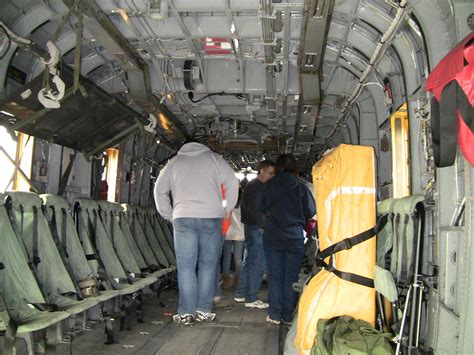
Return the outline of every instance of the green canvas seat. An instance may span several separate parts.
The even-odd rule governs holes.
[[[144,209],[144,213],[145,217],[149,222],[152,226],[152,228],[168,260],[172,265],[176,265],[176,259],[174,251],[174,243],[170,245],[169,239],[166,235],[164,226],[160,223],[159,219],[159,215],[154,208],[149,207]]]
[[[3,303],[4,309],[0,310],[0,324],[2,324],[1,330],[6,331],[10,320],[18,327],[16,333],[27,333],[48,328],[69,317],[69,313],[62,311],[49,312],[47,311],[41,311],[30,305],[35,304],[45,304],[47,301],[37,283],[35,277],[29,267],[28,260],[23,248],[20,244],[11,225],[3,199],[0,199],[0,263],[3,265],[0,269],[0,296]]]
[[[100,209],[99,212],[102,221],[116,253],[120,260],[124,268],[128,274],[139,275],[143,272],[137,261],[133,252],[133,244],[130,243],[124,235],[118,221],[118,216],[122,208],[120,204],[117,204],[106,201],[97,201]],[[141,277],[143,276],[138,276],[135,281],[142,284],[150,285],[157,281],[157,278],[151,276]],[[144,263],[143,259],[139,253],[138,253],[140,260]]]
[[[151,264],[147,264],[146,260],[144,256],[140,251],[141,250],[135,240],[133,236],[132,229],[130,225],[126,216],[123,205],[122,204],[122,208],[118,216],[119,220],[119,224],[122,230],[124,236],[130,243],[136,251],[141,258],[140,262],[137,258],[138,265],[145,265],[144,267],[149,270],[154,270],[158,267],[158,263]],[[152,271],[150,275],[156,278],[159,278],[174,270],[176,268],[172,267],[170,268]],[[150,247],[143,235],[141,240],[144,240],[148,248]],[[149,248],[147,251],[154,257],[153,252]]]
[[[103,271],[108,275],[100,278],[110,284],[122,295],[134,293],[147,286],[147,282],[153,283],[152,280],[133,282],[123,267],[121,262],[114,249],[113,243],[109,237],[99,214],[99,206],[97,202],[90,199],[82,198],[77,198],[74,203],[74,208],[76,220],[79,226],[79,236],[81,241],[89,240],[90,251],[86,251],[97,255],[104,269]],[[92,260],[94,268],[99,275],[99,260]],[[133,283],[126,282],[126,280],[132,281]]]
[[[126,219],[122,217],[124,213],[123,208],[120,204],[104,201],[100,201],[99,204],[102,211],[106,211],[108,205],[110,208],[109,214],[112,211],[117,224],[117,225],[122,233],[127,245],[135,260],[138,266],[142,272],[147,269],[148,269],[148,265],[140,251],[139,247],[134,239],[130,229],[130,227]]]
[[[129,208],[129,218],[131,218],[133,227],[134,227],[133,232],[137,234],[145,236],[145,237],[151,248],[156,258],[160,265],[167,268],[170,264],[164,253],[162,248],[159,243],[154,233],[151,225],[144,220],[140,207],[133,206]]]
[[[69,204],[66,199],[60,196],[49,194],[40,195],[47,210],[48,214],[52,220],[52,227],[56,232],[57,244],[62,248],[67,260],[71,267],[74,278],[76,282],[91,277],[96,278],[97,276],[87,258],[76,229],[75,224],[69,209]],[[101,302],[106,301],[119,295],[117,291],[111,290],[106,291],[100,291],[100,295],[92,297]]]
[[[159,222],[162,227],[169,242],[173,249],[174,251],[174,246],[173,229],[172,225],[170,221],[166,220],[156,211],[156,215]]]
[[[388,215],[387,223],[378,235],[377,246],[377,264],[380,266],[390,270],[397,284],[404,284],[411,281],[410,278],[415,261],[415,236],[416,220],[415,211],[418,204],[424,201],[423,195],[414,195],[403,198],[384,200],[377,205],[378,216]]]
[[[33,264],[35,273],[40,283],[40,287],[47,296],[50,303],[57,305],[60,309],[72,314],[80,313],[98,304],[98,299],[89,299],[79,300],[65,295],[77,295],[75,286],[65,266],[57,249],[49,228],[47,220],[42,209],[42,201],[40,197],[34,193],[28,192],[20,192],[16,191],[6,193],[6,200],[10,206],[13,218],[18,229],[22,242],[21,244],[28,259]]]
[[[148,242],[145,235],[140,227],[137,221],[135,217],[134,219],[135,208],[128,204],[122,204],[123,210],[120,215],[120,221],[121,225],[125,224],[129,226],[131,235],[135,241],[140,251],[144,258],[147,265],[160,265]]]
[[[171,266],[172,262],[168,256],[166,249],[168,247],[168,243],[163,241],[160,237],[148,214],[148,208],[146,207],[136,206],[137,214],[138,219],[144,227],[143,229],[148,239],[157,245],[162,254],[166,261],[165,267]]]

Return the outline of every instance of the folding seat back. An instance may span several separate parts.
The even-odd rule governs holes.
[[[389,199],[381,202],[378,206],[378,216],[388,216],[387,223],[379,234],[377,245],[377,264],[382,267],[390,270],[398,286],[403,286],[411,282],[415,267],[417,227],[419,222],[417,210],[424,200],[423,195],[414,195],[398,199]]]
[[[128,204],[122,204],[123,210],[120,215],[120,222],[121,226],[129,226],[131,235],[135,241],[140,251],[144,258],[147,265],[159,265],[158,260],[153,252],[149,243],[135,216],[135,208]]]
[[[155,210],[157,219],[165,234],[166,238],[167,238],[170,245],[171,245],[173,249],[174,251],[174,240],[172,230],[172,226],[170,222],[166,220],[156,211]]]
[[[144,211],[139,207],[132,207],[131,209],[132,217],[134,220],[135,233],[141,234],[145,236],[159,264],[165,267],[169,267],[169,262],[166,257],[153,231],[151,224],[146,221],[142,213]]]
[[[123,280],[129,278],[114,250],[112,242],[109,238],[105,229],[100,219],[99,212],[99,206],[97,202],[90,199],[82,198],[77,198],[74,203],[74,211],[79,234],[81,241],[84,241],[89,238],[91,242],[91,252],[96,253],[105,270],[103,270],[109,278]],[[98,260],[95,264],[96,270],[99,272]]]
[[[148,220],[151,225],[154,232],[168,260],[171,264],[176,265],[176,260],[174,252],[174,248],[170,245],[169,241],[165,234],[163,227],[160,223],[158,219],[158,212],[153,208],[149,207],[145,209],[144,217],[145,215],[145,220]]]
[[[56,244],[63,253],[63,260],[71,266],[73,276],[84,297],[94,296],[99,298],[101,302],[117,296],[117,292],[112,290],[112,285],[105,280],[101,280],[104,290],[100,290],[98,283],[99,278],[97,256],[94,252],[90,238],[88,233],[84,233],[81,241],[76,228],[76,224],[71,214],[67,200],[60,196],[48,194],[43,194],[41,197],[45,206],[47,216],[51,219],[51,227]]]
[[[118,223],[117,217],[122,208],[120,204],[116,204],[106,201],[98,201],[99,210],[100,216],[109,237],[112,243],[113,248],[120,260],[122,265],[128,274],[136,273],[137,274],[141,273],[141,267],[139,266],[134,254],[132,246],[126,239]],[[144,260],[140,257],[142,261]]]
[[[55,239],[57,246],[61,249],[63,254],[66,258],[66,260],[71,266],[74,279],[78,281],[95,276],[90,264],[88,262],[82,246],[77,234],[74,221],[70,213],[69,204],[66,199],[60,196],[49,194],[40,195],[46,208],[46,215],[50,222],[53,238]]]
[[[30,192],[19,192],[8,192],[6,200],[10,207],[12,221],[18,230],[25,250],[25,254],[33,265],[35,273],[41,284],[40,286],[47,295],[51,302],[61,307],[73,305],[78,300],[64,295],[77,295],[77,289],[66,268],[57,249],[42,209],[42,199],[37,195]]]
[[[49,326],[69,317],[68,313],[59,311],[51,312],[38,310],[34,305],[44,307],[47,305],[47,300],[43,294],[29,265],[29,260],[27,255],[12,227],[4,203],[3,198],[0,202],[0,275],[0,295],[6,309],[1,315],[6,326],[10,321],[18,327],[18,333],[31,332],[37,330],[43,329]]]
[[[149,215],[149,211],[148,207],[144,207],[138,206],[137,209],[139,218],[144,226],[144,231],[148,238],[158,245],[161,252],[166,260],[166,265],[164,266],[168,266],[173,263],[169,258],[166,249],[168,247],[168,243],[164,244],[160,237],[157,230],[155,228],[154,222]]]
[[[127,242],[130,247],[130,249],[134,256],[142,272],[147,272],[157,268],[157,264],[149,264],[142,253],[135,239],[134,239],[130,224],[128,223],[128,219],[126,218],[125,213],[123,206],[121,208],[116,215],[116,218],[123,234]]]

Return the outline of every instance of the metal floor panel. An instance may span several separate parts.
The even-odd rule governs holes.
[[[177,291],[163,292],[161,299],[167,306],[161,308],[155,294],[149,294],[145,296],[144,314],[144,324],[139,324],[133,321],[132,331],[118,331],[118,319],[114,324],[117,344],[105,345],[104,324],[100,322],[94,326],[93,331],[88,331],[76,336],[72,344],[72,354],[134,354],[139,355],[196,354],[231,355],[256,354],[260,355],[265,354],[278,355],[279,327],[265,322],[266,310],[244,308],[243,304],[236,304],[232,297],[232,292],[225,292],[223,300],[213,309],[217,315],[215,322],[202,324],[198,323],[190,327],[179,326],[172,322],[170,314],[175,314],[177,307]],[[58,354],[70,354],[70,344],[60,344],[57,349]],[[261,298],[266,298],[266,289],[261,292]]]

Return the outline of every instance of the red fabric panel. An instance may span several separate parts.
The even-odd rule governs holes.
[[[458,144],[462,152],[466,159],[470,164],[474,166],[474,134],[466,124],[458,111]]]
[[[472,32],[442,59],[436,66],[429,75],[425,86],[427,91],[432,91],[436,98],[439,100],[442,89],[445,85],[455,78],[458,73],[463,70],[464,64],[464,55],[463,51],[467,42],[474,38],[474,32]]]

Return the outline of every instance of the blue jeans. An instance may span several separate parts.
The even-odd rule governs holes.
[[[188,314],[195,315],[196,311],[210,312],[212,310],[215,287],[216,270],[219,253],[221,249],[221,218],[178,218],[173,221],[175,251],[176,253],[178,277],[179,295],[178,313],[181,315]]]
[[[286,322],[291,322],[297,301],[297,294],[292,288],[293,283],[297,282],[305,249],[303,238],[299,239],[284,241],[276,240],[270,235],[265,235],[263,244],[268,267],[268,301],[269,305],[268,314],[272,320],[282,320]]]
[[[263,249],[263,242],[262,240],[263,230],[255,225],[244,225],[245,243],[247,250],[247,256],[243,263],[238,286],[235,292],[235,297],[241,298],[244,297],[246,302],[253,302],[257,299],[257,295],[261,285],[265,266],[265,257]]]
[[[240,276],[241,269],[242,265],[242,260],[244,248],[244,241],[229,240],[225,240],[223,252],[223,274],[230,277],[231,272],[230,267],[231,269],[231,258],[233,254],[233,258],[235,266],[235,275]]]

